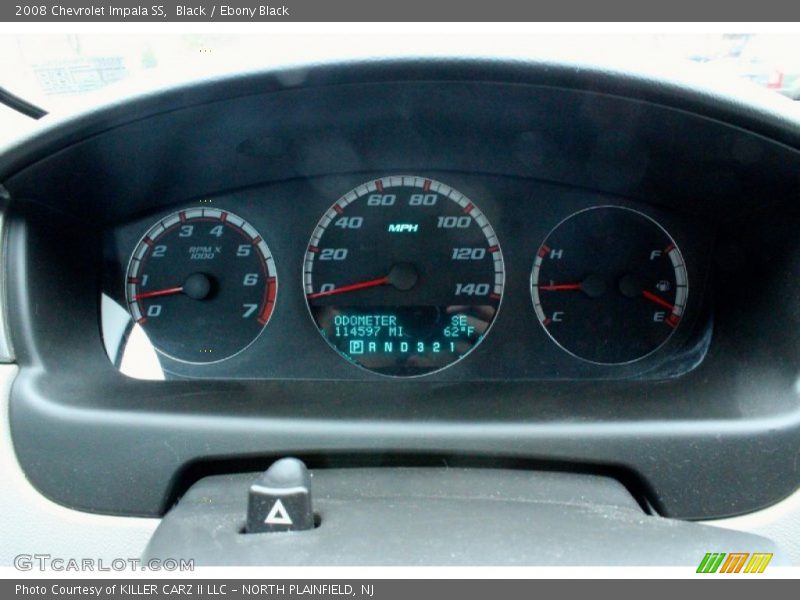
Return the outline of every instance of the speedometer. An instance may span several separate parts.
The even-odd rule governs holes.
[[[504,264],[499,242],[489,221],[472,200],[441,182],[419,176],[391,176],[364,183],[340,197],[320,220],[311,237],[304,262],[304,284],[309,310],[324,339],[346,359],[373,372],[393,376],[423,375],[447,367],[465,356],[482,341],[496,316],[502,298],[504,283]]]

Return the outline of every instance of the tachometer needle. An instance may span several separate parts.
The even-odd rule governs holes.
[[[133,298],[138,301],[144,299],[178,294],[182,293],[184,290],[183,286],[176,287],[168,288],[163,289],[139,293]]]
[[[390,280],[389,276],[383,277],[343,286],[329,290],[312,293],[307,295],[307,299],[313,299],[338,294],[364,289],[390,284]]]
[[[139,293],[134,298],[135,301],[150,298],[174,295],[183,294],[194,300],[204,300],[213,296],[214,281],[210,276],[203,273],[193,273],[187,277],[183,285],[157,290]]]
[[[642,290],[642,296],[648,300],[670,311],[674,310],[674,305],[664,300],[658,296],[647,290]]]

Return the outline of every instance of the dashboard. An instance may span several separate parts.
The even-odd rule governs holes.
[[[697,82],[586,65],[482,60],[431,59],[318,65],[210,80],[124,102],[59,125],[0,156],[4,210],[5,323],[19,370],[11,392],[10,422],[16,454],[28,479],[42,494],[66,506],[101,514],[163,516],[200,478],[259,470],[290,453],[313,467],[463,466],[605,475],[620,482],[644,512],[683,519],[708,519],[738,515],[771,505],[797,490],[800,431],[799,239],[800,117],[787,99],[719,93]]]

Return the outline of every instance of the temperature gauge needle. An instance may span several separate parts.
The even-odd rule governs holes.
[[[647,290],[642,290],[642,296],[648,300],[670,311],[674,310],[674,305],[664,300],[658,296]]]
[[[134,298],[136,301],[149,298],[173,295],[183,293],[184,289],[182,285],[177,287],[175,287],[152,291],[139,293]]]
[[[579,290],[583,287],[581,283],[570,283],[566,284],[560,284],[540,285],[537,287],[541,290],[550,291],[568,291]]]
[[[389,276],[385,276],[385,277],[373,279],[336,288],[329,290],[308,294],[306,298],[313,299],[323,297],[354,291],[376,287],[389,284],[390,280]]]
[[[557,284],[553,283],[538,286],[539,290],[548,291],[580,291],[590,298],[596,298],[602,296],[606,290],[606,285],[602,278],[596,274],[589,274],[583,281],[575,283],[563,283]]]

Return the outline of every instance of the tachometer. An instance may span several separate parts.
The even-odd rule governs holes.
[[[557,344],[570,353],[588,361],[604,364],[619,364],[635,361],[655,351],[665,343],[680,324],[688,297],[687,271],[680,250],[664,228],[650,218],[634,210],[615,206],[599,206],[577,212],[560,223],[552,230],[538,250],[531,273],[531,291],[535,311],[544,329]]]
[[[129,311],[137,323],[142,326],[157,351],[177,360],[196,363],[217,362],[238,353],[257,337],[271,317],[277,293],[277,278],[274,261],[265,241],[252,225],[231,212],[209,208],[192,208],[173,213],[161,220],[148,230],[134,250],[127,269],[126,292]]]
[[[489,329],[498,311],[504,287],[504,264],[499,242],[488,220],[471,199],[443,183],[418,176],[391,176],[367,182],[346,193],[325,213],[312,234],[305,258],[304,284],[309,310],[323,337],[346,359],[376,373],[395,376],[413,376],[433,372],[458,361],[478,345]]]

